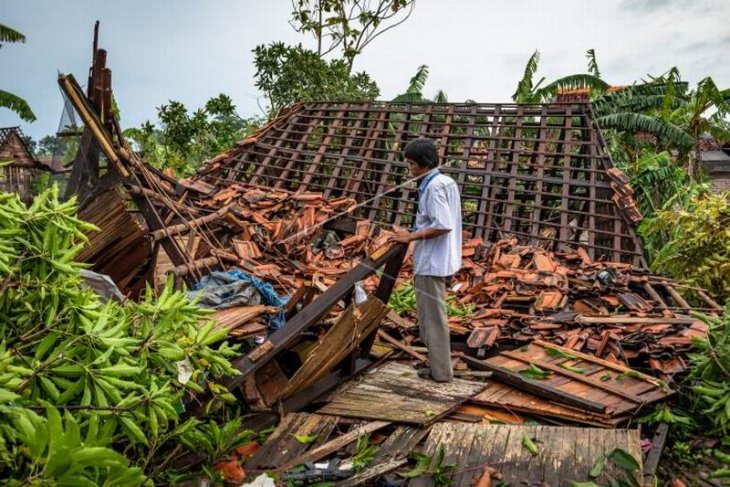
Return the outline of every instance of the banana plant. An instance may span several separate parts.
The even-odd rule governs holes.
[[[8,469],[17,468],[13,475],[22,478],[38,474],[68,485],[88,485],[99,480],[101,474],[71,460],[49,461],[49,446],[41,442],[35,448],[26,447],[32,436],[43,435],[44,423],[58,432],[56,416],[46,405],[65,410],[65,428],[71,431],[70,446],[79,424],[92,429],[94,422],[103,421],[105,444],[91,446],[113,450],[80,450],[79,458],[98,456],[99,465],[111,464],[122,451],[130,465],[138,463],[146,473],[153,468],[150,455],[181,436],[181,430],[191,425],[180,425],[183,395],[211,389],[217,402],[235,399],[218,381],[222,378],[237,373],[228,360],[239,353],[225,342],[226,330],[216,330],[208,312],[188,301],[185,290],[175,290],[170,279],[159,296],[149,287],[139,303],[102,302],[96,294],[81,286],[80,269],[86,266],[74,260],[96,228],[76,218],[76,200],[60,202],[55,186],[39,195],[30,207],[22,203],[16,195],[0,195],[0,330],[0,413],[10,415],[0,428],[0,476],[7,477]],[[193,370],[190,380],[179,374],[178,363],[184,363]],[[37,414],[39,408],[47,411],[48,421]],[[118,478],[126,478],[120,470]]]

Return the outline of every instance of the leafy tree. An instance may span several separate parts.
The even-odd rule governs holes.
[[[59,153],[63,151],[64,147],[64,138],[59,137],[55,135],[46,135],[37,142],[36,145],[35,151],[37,155],[46,156],[51,156]]]
[[[0,90],[0,107],[6,108],[14,112],[23,120],[27,122],[32,122],[36,120],[35,115],[26,101],[20,97],[4,90]],[[23,34],[3,24],[0,24],[0,47],[2,47],[2,43],[24,43],[26,38]]]
[[[324,60],[315,52],[304,48],[300,45],[288,46],[281,42],[275,42],[268,46],[260,45],[254,49],[256,70],[255,79],[256,87],[263,91],[269,102],[268,115],[273,116],[281,109],[296,102],[311,101],[333,101],[337,100],[366,101],[375,99],[380,94],[376,84],[366,72],[351,74],[347,61],[342,59]]]
[[[730,207],[727,202],[728,194],[720,195],[703,194],[692,198],[688,204],[676,207],[672,206],[658,212],[655,217],[644,221],[639,231],[650,238],[656,236],[665,243],[658,250],[652,264],[654,270],[671,274],[681,281],[707,289],[715,297],[725,301],[730,298]]]
[[[540,78],[535,84],[534,80],[540,61],[540,51],[535,51],[527,61],[523,75],[517,86],[512,98],[516,103],[540,103],[552,100],[559,91],[582,89],[588,89],[599,95],[605,92],[609,85],[601,78],[594,52],[591,48],[587,53],[589,73],[581,74],[575,74],[559,78],[542,87],[545,77]]]
[[[321,57],[340,48],[348,73],[352,70],[354,59],[371,42],[382,34],[404,22],[414,10],[415,0],[325,0],[292,0],[293,10],[291,24],[297,32],[314,34],[318,44],[317,55]],[[323,41],[328,44],[323,47]]]
[[[190,112],[184,104],[178,101],[172,101],[158,108],[159,126],[148,121],[139,127],[125,130],[124,135],[134,142],[147,161],[154,166],[160,168],[171,168],[180,175],[187,175],[194,171],[203,161],[234,146],[235,142],[241,139],[258,127],[262,121],[256,118],[245,119],[239,116],[230,97],[223,93],[209,100],[203,108]]]
[[[631,184],[634,189],[639,210],[644,215],[651,215],[671,204],[682,202],[682,197],[687,197],[691,194],[687,189],[691,184],[690,178],[686,172],[676,165],[667,151],[656,153],[647,151],[628,167],[628,172],[631,176]]]

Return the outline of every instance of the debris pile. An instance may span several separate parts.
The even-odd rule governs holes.
[[[678,285],[672,281],[624,263],[608,262],[592,262],[583,248],[569,253],[553,253],[538,247],[523,246],[513,239],[502,241],[492,246],[484,257],[468,258],[451,291],[457,304],[469,309],[468,316],[452,316],[448,323],[454,335],[468,334],[467,346],[477,350],[476,357],[484,357],[487,350],[505,345],[522,345],[537,340],[547,341],[575,351],[588,353],[600,359],[659,373],[666,379],[687,369],[683,356],[692,348],[692,338],[707,338],[707,325],[688,314],[693,308],[677,290]],[[722,309],[701,290],[691,290],[703,309],[718,312]],[[408,322],[399,318],[396,323],[403,325]]]
[[[295,106],[234,149],[216,158],[191,180],[177,180],[150,167],[131,148],[98,92],[111,94],[111,85],[85,94],[71,76],[60,75],[59,84],[86,124],[85,136],[97,142],[79,147],[71,186],[83,189],[85,181],[100,183],[82,197],[86,218],[103,229],[83,258],[102,267],[131,298],[150,280],[161,284],[169,274],[192,286],[215,272],[238,273],[261,293],[261,299],[233,307],[216,306],[216,324],[244,342],[243,354],[232,362],[238,373],[224,384],[258,419],[275,410],[281,423],[266,443],[239,449],[216,471],[235,472],[235,480],[269,470],[294,483],[338,480],[341,486],[367,484],[398,471],[392,483],[491,483],[492,474],[508,483],[564,485],[576,480],[609,483],[611,459],[636,481],[642,469],[638,430],[624,429],[647,405],[664,401],[674,392],[673,377],[687,369],[685,358],[694,338],[705,338],[708,328],[689,313],[694,309],[720,314],[720,307],[700,289],[686,288],[640,269],[645,262],[632,224],[640,219],[627,178],[611,165],[588,106],[437,105],[429,106],[313,104]],[[391,233],[412,220],[414,188],[408,186],[407,165],[399,161],[400,143],[414,136],[413,125],[422,133],[442,139],[444,172],[453,176],[462,189],[465,227],[462,270],[453,278],[448,300],[456,381],[445,385],[418,378],[409,360],[426,361],[426,350],[419,347],[410,280],[413,268],[406,247],[389,243]],[[206,390],[186,404],[186,416],[207,414]],[[98,172],[100,150],[108,160],[106,175]],[[413,471],[405,467],[412,452],[420,454]],[[398,141],[382,140],[386,124]],[[595,458],[602,458],[607,470],[596,473]],[[272,317],[287,319],[284,326],[271,326]]]

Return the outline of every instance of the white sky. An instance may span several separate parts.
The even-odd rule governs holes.
[[[431,72],[425,91],[429,97],[442,88],[452,101],[508,102],[529,56],[537,48],[542,56],[538,75],[549,79],[586,70],[585,51],[594,47],[603,77],[612,84],[628,84],[649,74],[660,74],[672,66],[678,66],[684,78],[693,83],[708,75],[722,88],[730,88],[730,62],[727,54],[730,47],[730,0],[417,0],[415,12],[406,23],[380,37],[356,60],[355,70],[366,70],[379,84],[382,99],[389,99],[403,91],[419,64],[428,64]],[[4,44],[0,50],[0,88],[25,97],[40,120],[32,124],[23,123],[13,113],[0,108],[0,126],[19,125],[36,139],[56,131],[63,104],[56,83],[57,71],[73,73],[81,83],[85,82],[90,63],[93,22],[101,20],[100,45],[108,50],[114,89],[125,127],[156,119],[156,108],[170,99],[180,100],[191,109],[199,107],[209,98],[222,92],[232,96],[242,117],[257,114],[259,94],[254,86],[253,47],[278,40],[314,47],[314,41],[294,32],[288,23],[292,6],[289,0],[0,0],[0,22],[23,32],[29,40],[24,44]]]

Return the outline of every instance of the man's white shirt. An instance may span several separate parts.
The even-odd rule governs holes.
[[[461,203],[458,187],[455,181],[448,176],[441,174],[437,169],[433,169],[422,180],[419,186],[419,197],[418,210],[416,215],[415,230],[420,230],[428,228],[451,230],[447,233],[431,239],[417,241],[413,255],[414,275],[422,275],[444,277],[454,275],[460,268],[462,263],[462,236]]]

